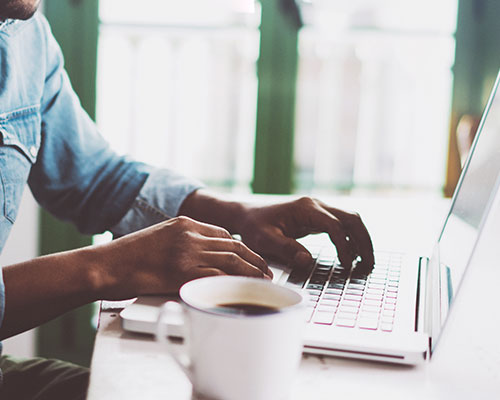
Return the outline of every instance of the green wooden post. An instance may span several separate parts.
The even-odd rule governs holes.
[[[75,90],[78,94],[82,104],[91,117],[95,119],[96,89],[96,76],[98,25],[98,0],[44,0],[45,14],[50,22],[53,32],[61,47],[65,57],[65,64]],[[94,305],[88,305],[63,316],[40,327],[38,331],[37,342],[37,352],[40,356],[53,357],[70,361],[83,365],[89,366],[95,332],[91,324],[91,318],[94,312]],[[40,254],[47,254],[80,247],[91,244],[91,237],[79,234],[73,226],[57,220],[43,210],[40,217]]]
[[[301,24],[293,0],[261,0],[262,8],[260,51],[260,55],[258,63],[258,94],[254,176],[252,186],[253,191],[257,193],[265,193],[284,194],[291,193],[293,186],[293,152],[295,97],[298,56],[298,34]]]
[[[460,0],[459,4],[456,37],[456,55],[453,69],[454,75],[454,83],[452,99],[452,118],[450,131],[447,180],[445,188],[445,194],[451,196],[458,180],[460,169],[460,164],[455,134],[456,128],[460,117],[465,114],[473,114],[480,115],[487,102],[490,91],[500,67],[500,24],[498,24],[498,15],[500,15],[500,3],[496,0]]]

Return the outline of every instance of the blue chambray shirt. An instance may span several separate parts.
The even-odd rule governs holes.
[[[201,186],[199,182],[187,179],[170,171],[157,169],[115,154],[99,133],[95,125],[82,108],[64,69],[61,51],[52,34],[47,20],[38,12],[29,21],[17,21],[7,20],[0,23],[0,254],[16,217],[23,190],[27,183],[40,205],[61,219],[73,222],[81,232],[89,234],[102,232],[109,229],[117,235],[122,235],[177,215],[178,210],[185,197]],[[0,267],[0,326],[3,320],[5,301],[4,285]]]

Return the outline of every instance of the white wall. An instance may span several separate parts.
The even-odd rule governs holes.
[[[38,254],[38,246],[39,226],[38,228],[39,214],[38,207],[27,186],[20,206],[17,219],[14,225],[5,247],[0,257],[0,261],[3,266],[9,265],[36,257]],[[3,354],[8,354],[20,357],[29,357],[34,355],[35,349],[35,330],[32,330],[8,339],[3,342],[4,347]]]

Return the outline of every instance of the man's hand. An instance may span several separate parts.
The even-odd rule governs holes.
[[[99,257],[109,256],[108,262],[99,264],[107,266],[106,275],[112,278],[109,285],[103,285],[101,298],[110,299],[125,298],[142,294],[155,294],[176,292],[182,284],[190,280],[206,276],[221,275],[240,275],[272,279],[272,274],[263,258],[251,250],[240,241],[236,240],[223,228],[199,222],[186,217],[179,217],[123,237],[104,246]]]
[[[331,207],[318,200],[306,197],[294,201],[267,206],[247,206],[245,214],[239,232],[247,245],[264,257],[288,264],[306,263],[312,259],[309,253],[296,239],[311,233],[326,232],[337,249],[341,264],[350,267],[353,261],[359,257],[356,269],[369,271],[374,263],[373,248],[369,234],[359,215]]]
[[[252,249],[264,257],[288,264],[306,264],[311,261],[311,256],[307,250],[295,240],[308,234],[312,233],[327,232],[337,249],[341,263],[349,267],[358,256],[360,259],[355,270],[370,272],[374,263],[373,246],[368,232],[359,215],[331,207],[318,200],[307,197],[292,201],[278,204],[262,206],[223,201],[200,189],[187,198],[181,208],[181,212],[198,220],[220,225],[226,227],[231,233],[239,233],[246,244]]]

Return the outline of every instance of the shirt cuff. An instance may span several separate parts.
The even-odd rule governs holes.
[[[130,209],[120,221],[110,229],[114,236],[118,237],[174,217],[178,215],[179,209],[186,197],[196,190],[205,186],[199,181],[187,178],[169,170],[161,169],[157,169],[150,173],[145,183]]]

